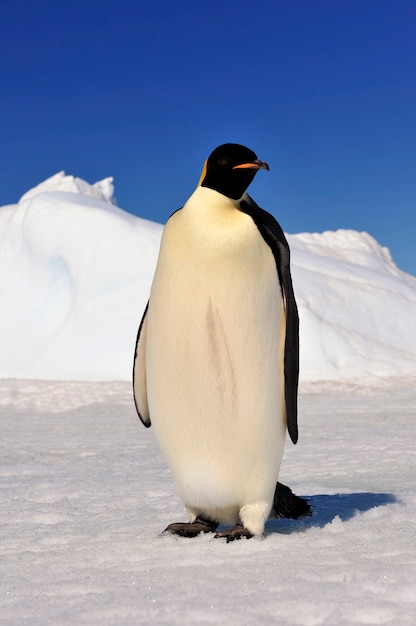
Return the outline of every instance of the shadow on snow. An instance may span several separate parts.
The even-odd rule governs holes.
[[[272,533],[289,534],[296,532],[301,532],[313,527],[323,527],[332,522],[337,516],[343,521],[348,521],[358,512],[365,512],[374,508],[398,502],[397,498],[393,494],[379,493],[358,493],[327,495],[318,495],[307,497],[306,498],[313,511],[313,515],[300,520],[280,519],[276,519],[268,520],[266,524],[266,534]]]

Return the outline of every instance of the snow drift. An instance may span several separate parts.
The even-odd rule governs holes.
[[[91,185],[61,172],[26,193],[17,204],[0,207],[0,377],[81,380],[126,380],[130,378],[136,332],[149,292],[157,256],[162,226],[133,216],[114,206],[112,178]],[[301,380],[315,380],[416,374],[416,279],[396,268],[387,249],[381,247],[369,234],[343,230],[318,234],[302,234],[287,236],[292,252],[292,270],[301,323]]]

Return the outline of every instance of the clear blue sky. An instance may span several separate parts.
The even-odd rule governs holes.
[[[62,169],[91,182],[114,175],[118,206],[137,215],[162,222],[187,199],[197,183],[204,159],[218,144],[231,141],[246,144],[270,164],[271,172],[259,172],[250,190],[257,202],[276,216],[287,233],[345,228],[369,231],[382,244],[388,246],[398,266],[416,276],[416,0],[217,0],[81,1],[3,0],[0,24],[0,205],[15,202],[26,190]]]

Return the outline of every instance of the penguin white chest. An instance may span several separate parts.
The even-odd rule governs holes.
[[[232,202],[215,192],[199,188],[182,210],[172,216],[165,229],[150,298],[148,313],[146,363],[149,409],[158,442],[173,473],[178,493],[188,506],[204,510],[236,506],[273,497],[285,438],[285,424],[283,387],[284,310],[274,257],[251,218],[237,209]],[[203,206],[195,195],[217,199],[217,203]]]

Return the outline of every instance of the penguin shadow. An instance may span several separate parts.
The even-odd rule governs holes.
[[[277,533],[280,534],[290,534],[307,530],[314,527],[322,528],[338,517],[344,522],[348,521],[358,513],[366,512],[374,508],[391,504],[398,502],[398,500],[394,495],[385,493],[378,493],[365,492],[358,493],[327,495],[318,495],[306,497],[307,500],[312,509],[312,515],[299,520],[295,520],[280,518],[267,520],[265,530],[267,534]]]

